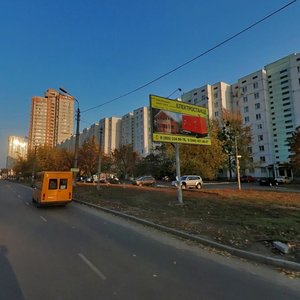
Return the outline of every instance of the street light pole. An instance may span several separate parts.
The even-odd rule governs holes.
[[[242,156],[238,154],[237,137],[236,135],[235,137],[235,146],[236,162],[236,169],[237,175],[238,189],[241,190],[240,171],[240,167],[239,160]]]
[[[97,184],[97,188],[98,192],[100,189],[100,184],[101,170],[102,154],[101,150],[102,142],[102,134],[103,130],[101,126],[100,128],[99,145],[99,150],[98,165]]]
[[[74,98],[74,99],[77,103],[76,118],[76,125],[75,142],[74,157],[73,168],[76,169],[78,168],[78,154],[79,146],[80,126],[80,114],[79,101],[71,94],[63,88],[60,87],[59,90],[68,95]],[[76,170],[74,171],[75,175],[77,174]],[[76,181],[76,175],[75,177],[75,183]]]

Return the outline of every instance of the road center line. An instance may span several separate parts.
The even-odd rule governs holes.
[[[78,253],[78,256],[93,270],[102,280],[106,280],[106,276],[93,264],[82,254],[80,253]]]
[[[47,222],[47,220],[42,216],[39,217],[45,222]]]

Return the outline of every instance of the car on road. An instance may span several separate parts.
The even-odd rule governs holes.
[[[201,189],[203,185],[203,181],[201,177],[202,176],[196,175],[183,175],[181,178],[181,188],[183,189],[194,188]],[[178,186],[178,181],[176,180],[177,181],[173,181],[172,184],[174,186]]]
[[[143,176],[138,178],[132,182],[133,185],[142,186],[154,186],[156,185],[156,181],[154,177],[152,176]]]
[[[276,179],[272,177],[266,177],[264,178],[260,178],[259,183],[259,185],[264,186],[278,186],[278,183]]]
[[[243,183],[249,183],[256,182],[256,179],[254,177],[245,175],[240,177],[240,181]]]
[[[291,183],[291,179],[289,177],[285,176],[277,176],[276,178],[275,176],[276,181],[281,184],[290,183]]]

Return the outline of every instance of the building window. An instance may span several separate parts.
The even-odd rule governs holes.
[[[264,151],[264,146],[262,145],[260,146],[259,147],[259,151]]]
[[[251,120],[250,119],[249,116],[246,116],[244,119],[246,124],[247,123]]]
[[[244,103],[248,102],[248,100],[247,96],[245,96],[244,95],[243,100]]]
[[[261,162],[265,162],[265,156],[261,156],[260,159]]]
[[[257,124],[257,129],[262,129],[262,124]]]
[[[245,93],[247,92],[247,86],[246,86],[242,88],[242,92]]]
[[[259,97],[259,93],[257,92],[258,93],[254,93],[254,99],[258,99]]]
[[[219,116],[219,112],[215,112],[215,117],[218,117]]]
[[[256,103],[255,105],[255,109],[259,109],[260,107],[260,103]]]
[[[258,141],[263,141],[263,135],[258,135]]]
[[[259,113],[260,114],[256,114],[256,120],[260,120],[261,118],[261,114]]]
[[[214,108],[217,108],[218,106],[218,102],[215,102],[214,104]]]
[[[258,88],[258,82],[254,82],[253,84],[253,88],[256,89]]]
[[[245,113],[249,112],[249,108],[250,107],[246,106],[244,108],[244,113]]]
[[[297,72],[300,73],[300,66],[297,66]]]
[[[218,93],[214,93],[214,98],[218,98]]]

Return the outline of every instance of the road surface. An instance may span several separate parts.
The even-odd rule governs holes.
[[[169,300],[218,299],[273,299],[300,299],[300,279],[291,279],[268,267],[260,266],[237,259],[215,254],[196,245],[179,240],[166,234],[75,203],[62,207],[36,208],[31,202],[31,192],[30,188],[11,182],[0,180],[0,300],[26,299],[30,300],[83,299],[89,300],[98,299],[116,299],[145,300],[156,299]]]

